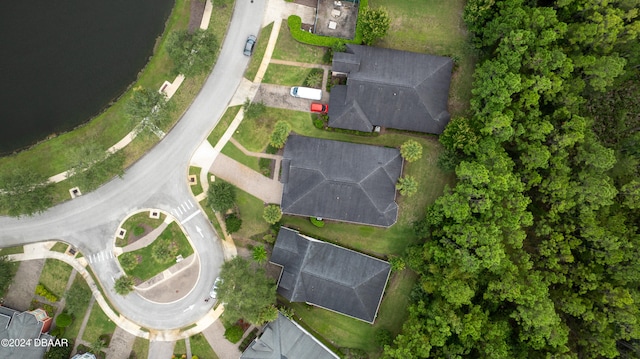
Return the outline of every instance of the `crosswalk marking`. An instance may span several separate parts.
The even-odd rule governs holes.
[[[108,259],[113,258],[114,258],[113,252],[109,250],[105,250],[97,253],[92,254],[87,257],[90,264],[101,262]]]

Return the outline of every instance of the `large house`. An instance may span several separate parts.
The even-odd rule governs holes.
[[[241,356],[241,359],[315,359],[339,359],[339,357],[304,329],[294,322],[288,319],[281,314],[278,314],[278,318],[274,321],[269,323],[265,326],[261,335],[250,344]]]
[[[283,155],[281,181],[283,185],[283,192],[281,204],[282,212],[287,214],[320,218],[386,227],[393,225],[397,221],[398,207],[395,201],[396,191],[395,186],[401,174],[403,162],[400,153],[397,149],[291,135],[287,140]]]
[[[51,326],[52,320],[43,309],[36,309],[32,311],[20,312],[4,306],[0,306],[0,339],[4,342],[10,340],[21,340],[25,343],[29,340],[30,345],[14,346],[6,346],[0,347],[0,357],[5,358],[38,359],[43,358],[48,348],[48,343],[54,338],[47,334]],[[36,345],[35,340],[41,343],[45,345]]]
[[[291,302],[305,302],[373,324],[377,314],[390,273],[390,266],[388,262],[329,243],[305,236],[292,229],[281,227],[270,260],[270,262],[282,267],[277,289],[278,293]]]
[[[366,132],[371,132],[377,127],[383,127],[436,134],[441,134],[450,119],[448,108],[448,99],[453,62],[450,58],[383,48],[355,45],[347,45],[347,51],[335,53],[333,57],[332,70],[333,74],[347,74],[347,84],[332,87],[329,105],[329,126]]]

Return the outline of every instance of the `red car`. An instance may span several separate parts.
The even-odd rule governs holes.
[[[311,106],[310,111],[314,113],[318,113],[327,114],[328,112],[328,105],[319,103],[312,103]]]

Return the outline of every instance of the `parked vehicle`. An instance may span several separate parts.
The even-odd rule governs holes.
[[[211,287],[210,294],[209,292],[211,298],[216,299],[217,297],[217,292],[218,286],[222,283],[222,279],[219,277],[217,277],[212,288]]]
[[[314,113],[316,113],[327,114],[328,112],[328,106],[329,105],[325,104],[315,102],[311,104],[310,111]]]
[[[300,87],[296,86],[297,87],[292,87],[290,92],[291,96],[299,98],[301,98],[313,100],[321,100],[322,96],[322,90],[313,88],[304,87]]]
[[[256,38],[254,35],[250,35],[247,39],[245,44],[244,51],[244,55],[249,56],[251,56],[256,42]]]

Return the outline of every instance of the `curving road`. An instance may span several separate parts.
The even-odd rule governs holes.
[[[103,255],[104,259],[90,264],[104,288],[108,288],[106,295],[122,315],[144,327],[156,329],[171,329],[183,327],[200,319],[210,309],[210,305],[204,302],[223,261],[221,244],[204,213],[200,212],[187,184],[186,180],[190,158],[200,143],[204,141],[222,115],[239,84],[249,59],[241,53],[248,34],[257,34],[262,22],[266,0],[238,0],[232,18],[217,64],[193,103],[177,124],[164,139],[140,160],[127,170],[122,179],[115,179],[95,191],[55,207],[40,215],[20,219],[0,217],[0,245],[11,246],[49,240],[63,240],[79,248],[86,257],[108,253],[113,249],[115,233],[121,221],[132,212],[147,208],[156,208],[171,213],[178,213],[176,217],[187,233],[201,262],[200,279],[194,289],[184,298],[172,304],[151,303],[134,293],[124,297],[117,295],[113,289],[113,280],[122,274],[116,260]]]

